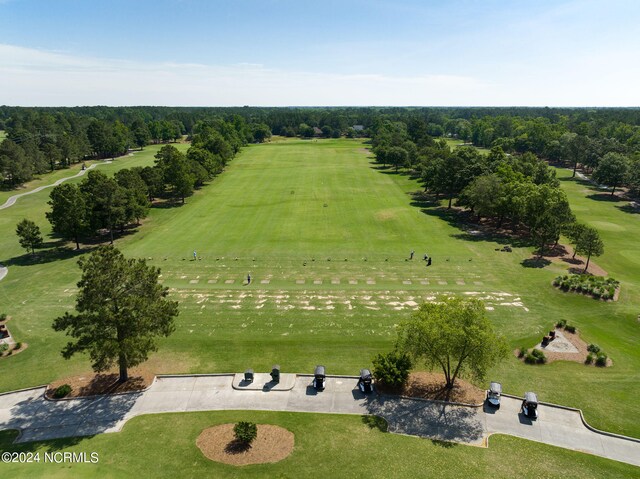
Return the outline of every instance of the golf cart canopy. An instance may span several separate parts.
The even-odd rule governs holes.
[[[502,387],[500,383],[496,382],[491,382],[490,385],[489,391],[493,394],[498,394],[498,395],[502,393]]]
[[[321,365],[317,365],[315,369],[314,376],[317,378],[324,378],[325,376],[325,367]]]
[[[526,403],[535,406],[539,403],[538,402],[537,397],[535,393],[531,392],[527,392],[525,393],[525,397],[524,399]]]
[[[360,378],[363,379],[371,379],[371,375],[372,377],[370,370],[366,369],[361,369],[360,372]]]

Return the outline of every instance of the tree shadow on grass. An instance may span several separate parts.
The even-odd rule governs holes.
[[[533,243],[530,239],[520,235],[508,232],[505,230],[472,221],[472,214],[468,211],[459,212],[457,209],[448,209],[444,207],[436,207],[430,208],[422,208],[422,212],[428,215],[437,217],[445,221],[450,225],[463,231],[451,235],[452,237],[466,241],[481,242],[490,242],[517,247],[524,247],[531,246]]]
[[[51,453],[63,450],[77,445],[85,440],[93,437],[93,435],[78,437],[71,437],[56,439],[42,441],[22,442],[14,442],[20,439],[20,431],[16,429],[0,431],[0,449],[4,452],[19,453],[34,452],[38,451]]]
[[[533,258],[528,258],[522,261],[521,265],[526,268],[543,268],[551,264],[551,261],[545,258],[540,258],[537,257]]]
[[[372,415],[363,415],[361,417],[363,424],[367,426],[371,429],[376,429],[381,432],[388,432],[388,425],[387,421],[383,418],[378,416]]]
[[[157,209],[168,209],[177,208],[182,206],[187,203],[182,203],[182,200],[176,199],[168,199],[166,200],[160,201],[156,201],[152,203],[152,208]]]
[[[446,449],[450,449],[455,447],[459,445],[458,444],[451,442],[434,439],[431,440],[431,441],[433,445]]]
[[[13,266],[30,266],[50,263],[55,261],[66,260],[70,259],[85,253],[85,250],[80,250],[64,247],[58,247],[56,248],[39,250],[33,255],[29,253],[18,256],[5,260],[0,260],[0,263],[8,267]]]
[[[586,196],[586,198],[597,201],[608,202],[617,203],[615,202],[623,201],[618,196],[614,195],[612,196],[610,192],[604,192],[602,193],[594,193]]]
[[[622,205],[616,205],[616,208],[626,213],[633,214],[640,214],[640,205],[634,202],[633,202]]]

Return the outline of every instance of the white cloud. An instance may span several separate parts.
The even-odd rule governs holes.
[[[271,69],[260,65],[243,63],[225,66],[212,66],[188,63],[154,63],[78,57],[67,54],[0,44],[0,104],[19,105],[218,105],[380,105],[453,104],[456,98],[472,98],[480,92],[482,86],[472,78],[450,75],[429,75],[409,77],[366,74],[360,75],[322,74]]]
[[[492,73],[496,78],[481,79],[459,75],[435,74],[413,76],[370,74],[355,75],[276,70],[260,65],[243,63],[224,66],[194,64],[139,62],[73,56],[69,54],[0,44],[0,104],[30,106],[114,105],[175,105],[179,106],[290,105],[494,105],[624,106],[640,105],[640,94],[633,83],[640,67],[614,54],[575,59],[573,63],[581,66],[573,71],[556,72],[551,66],[546,70],[526,65],[505,65],[505,69]],[[625,74],[615,67],[624,65]],[[606,71],[599,66],[607,65]]]

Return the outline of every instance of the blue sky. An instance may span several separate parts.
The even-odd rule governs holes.
[[[619,106],[640,106],[640,90],[636,87],[640,73],[640,4],[637,0],[525,1],[487,0],[418,1],[354,0],[311,2],[300,0],[112,0],[0,0],[0,105],[139,105],[478,105]]]

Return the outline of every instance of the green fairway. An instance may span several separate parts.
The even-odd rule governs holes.
[[[358,416],[314,415],[310,414],[226,411],[142,416],[131,420],[120,433],[19,445],[10,444],[15,436],[13,432],[0,432],[0,446],[3,451],[40,453],[41,462],[28,464],[3,464],[3,473],[8,477],[67,477],[71,474],[75,477],[266,477],[309,477],[318,474],[318,466],[333,477],[360,477],[383,478],[430,477],[455,478],[465,477],[522,478],[625,478],[640,477],[640,468],[589,455],[505,436],[491,436],[489,449],[443,443],[381,432],[378,428],[368,426],[365,418]],[[202,430],[213,425],[236,422],[241,420],[278,425],[295,433],[295,449],[290,456],[279,463],[238,467],[221,464],[206,459],[196,445],[196,439]],[[66,452],[98,454],[98,464],[55,464],[43,462],[45,452],[53,453]]]
[[[533,247],[515,247],[513,254],[494,251],[501,245],[491,238],[460,230],[448,215],[410,195],[421,187],[408,176],[378,168],[360,140],[286,140],[246,147],[225,172],[179,207],[155,208],[137,232],[116,242],[127,256],[144,257],[162,269],[162,279],[182,308],[175,333],[163,343],[149,363],[155,372],[232,372],[247,369],[266,370],[278,362],[285,372],[310,372],[316,364],[326,364],[328,374],[354,374],[369,363],[373,354],[393,348],[396,326],[422,301],[453,292],[486,300],[489,316],[513,347],[534,345],[559,318],[577,325],[586,341],[599,344],[615,362],[613,368],[601,369],[561,361],[543,367],[527,366],[510,357],[491,372],[491,379],[501,380],[507,392],[519,395],[534,388],[542,400],[583,408],[589,422],[599,428],[640,436],[640,421],[633,420],[640,387],[640,324],[636,322],[640,265],[636,260],[638,219],[608,202],[586,199],[585,186],[571,181],[562,181],[578,216],[588,211],[590,220],[626,228],[628,235],[612,229],[601,231],[608,252],[596,261],[623,284],[620,303],[609,304],[555,290],[550,282],[568,266],[555,263],[542,269],[522,267],[522,261],[532,256]],[[52,319],[73,307],[79,274],[74,253],[62,254],[38,265],[26,260],[13,232],[18,221],[28,216],[47,233],[51,230],[44,217],[49,190],[20,199],[16,205],[0,213],[2,263],[9,264],[9,274],[0,284],[1,308],[15,318],[8,325],[17,340],[29,343],[27,351],[0,362],[0,391],[39,384],[90,369],[88,358],[61,359],[60,350],[68,339],[51,329]],[[98,167],[109,174],[122,167],[153,163],[153,147],[141,154]],[[434,258],[429,269],[421,259],[425,252]],[[416,252],[413,261],[406,261],[412,248]],[[252,285],[244,285],[247,274],[252,275]],[[201,259],[192,261],[194,249]]]

